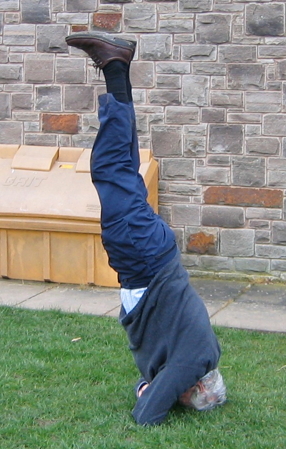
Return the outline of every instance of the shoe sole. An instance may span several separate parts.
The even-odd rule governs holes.
[[[95,33],[89,32],[85,33],[79,32],[80,33],[75,33],[72,35],[67,36],[65,39],[67,43],[68,43],[74,39],[92,39],[101,41],[118,47],[119,46],[126,49],[130,49],[131,51],[135,51],[135,49],[137,42],[135,41],[122,39],[115,37],[113,37],[107,34],[106,35]]]

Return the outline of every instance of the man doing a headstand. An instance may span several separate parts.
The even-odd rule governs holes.
[[[139,171],[139,156],[135,117],[129,73],[137,42],[125,40],[105,34],[76,33],[66,38],[68,45],[84,50],[93,59],[95,67],[103,71],[106,83],[107,93],[99,96],[99,116],[100,126],[91,154],[91,176],[98,193],[101,205],[102,242],[108,255],[110,265],[118,274],[122,304],[120,315],[120,321],[127,333],[132,353],[142,377],[136,387],[137,401],[132,413],[137,423],[144,425],[161,423],[176,401],[199,410],[207,410],[225,402],[226,392],[222,377],[217,368],[220,355],[220,348],[210,324],[208,314],[202,300],[190,284],[188,274],[181,264],[174,233],[160,216],[156,214],[147,202],[147,191]]]

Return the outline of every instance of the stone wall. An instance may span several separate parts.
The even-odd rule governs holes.
[[[0,143],[22,143],[36,145],[82,146],[91,147],[98,128],[96,115],[98,94],[104,92],[103,79],[98,79],[90,61],[80,51],[66,47],[65,36],[76,31],[97,30],[123,34],[138,41],[132,74],[141,147],[151,147],[160,164],[160,213],[175,230],[186,267],[193,273],[210,273],[264,274],[286,277],[286,198],[286,64],[285,1],[213,0],[146,1],[114,0],[0,0]]]

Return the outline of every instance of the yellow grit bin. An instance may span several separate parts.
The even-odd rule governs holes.
[[[101,242],[100,211],[99,198],[90,178],[90,149],[78,148],[17,145],[8,145],[0,144],[0,276],[15,279],[80,284],[92,284],[109,287],[118,287],[117,274],[109,267],[106,253]],[[141,149],[140,154],[140,172],[143,177],[149,193],[148,200],[154,210],[158,212],[158,165],[149,150]]]

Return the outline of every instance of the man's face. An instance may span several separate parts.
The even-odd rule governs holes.
[[[196,391],[204,392],[204,387],[202,383],[203,382],[198,381],[197,384],[192,387],[191,387],[184,393],[180,396],[179,401],[181,404],[182,405],[188,407],[191,405],[191,401],[190,401],[192,394]]]

